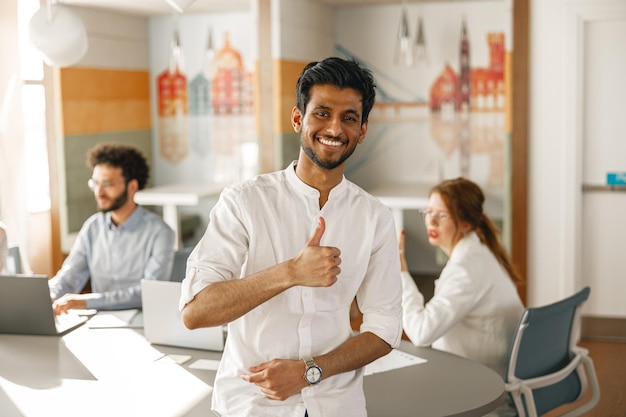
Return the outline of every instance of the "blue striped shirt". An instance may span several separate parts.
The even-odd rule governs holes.
[[[68,293],[79,293],[91,277],[92,298],[87,299],[87,308],[102,310],[141,308],[141,296],[140,279],[169,280],[173,263],[174,251],[174,234],[170,227],[157,215],[138,205],[126,222],[116,226],[111,219],[111,213],[95,213],[83,225],[72,248],[61,269],[49,283],[51,296],[54,300]]]

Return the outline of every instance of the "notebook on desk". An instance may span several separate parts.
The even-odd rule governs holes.
[[[48,278],[44,275],[15,275],[0,275],[0,333],[39,335],[62,335],[74,329],[85,322],[88,319],[71,313],[55,316],[52,306],[48,283]]]
[[[181,290],[181,283],[170,281],[141,280],[144,335],[150,343],[206,350],[222,351],[224,347],[224,334],[222,326],[190,330],[185,327],[182,321],[178,307]]]

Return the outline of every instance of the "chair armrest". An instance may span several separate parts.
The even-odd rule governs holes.
[[[532,390],[545,387],[560,382],[576,370],[576,369],[581,363],[583,356],[587,356],[587,352],[579,351],[578,349],[574,351],[575,355],[567,366],[551,374],[545,375],[538,377],[527,379],[521,379],[517,378],[513,381],[510,381],[509,386],[514,387],[518,383],[524,385]]]

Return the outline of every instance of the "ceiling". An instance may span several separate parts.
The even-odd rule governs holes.
[[[141,15],[154,15],[175,13],[174,9],[164,0],[60,0],[59,3],[84,7],[91,7],[120,12]],[[196,0],[186,9],[185,13],[200,13],[246,11],[250,9],[251,0]],[[404,0],[313,0],[319,2],[337,6],[388,4],[399,4]],[[414,2],[417,0],[410,0],[409,1]]]

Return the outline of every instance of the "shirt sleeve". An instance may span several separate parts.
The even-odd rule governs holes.
[[[248,252],[249,239],[245,226],[244,215],[241,209],[243,202],[239,200],[238,194],[227,186],[222,193],[218,201],[211,211],[208,226],[203,236],[189,256],[187,264],[186,277],[182,282],[179,309],[181,310],[203,289],[212,283],[224,281],[239,277]]]
[[[402,273],[403,293],[403,328],[412,343],[418,346],[428,346],[447,332],[457,323],[465,317],[480,300],[477,287],[471,278],[467,268],[460,264],[448,264],[443,270],[436,284],[435,295],[424,306],[424,299],[410,275],[406,273]]]
[[[68,256],[63,263],[62,267],[54,277],[49,280],[50,295],[53,301],[66,294],[71,293],[78,293],[83,289],[90,277],[88,255],[90,244],[88,235],[88,230],[93,223],[89,222],[84,224],[77,236]]]
[[[381,233],[377,234],[381,239],[374,248],[370,258],[366,276],[362,285],[357,294],[357,300],[359,307],[363,314],[363,322],[360,328],[361,332],[369,331],[375,334],[392,347],[398,347],[402,334],[402,289],[401,282],[398,278],[400,271],[400,264],[397,240],[393,221],[387,222]]]

